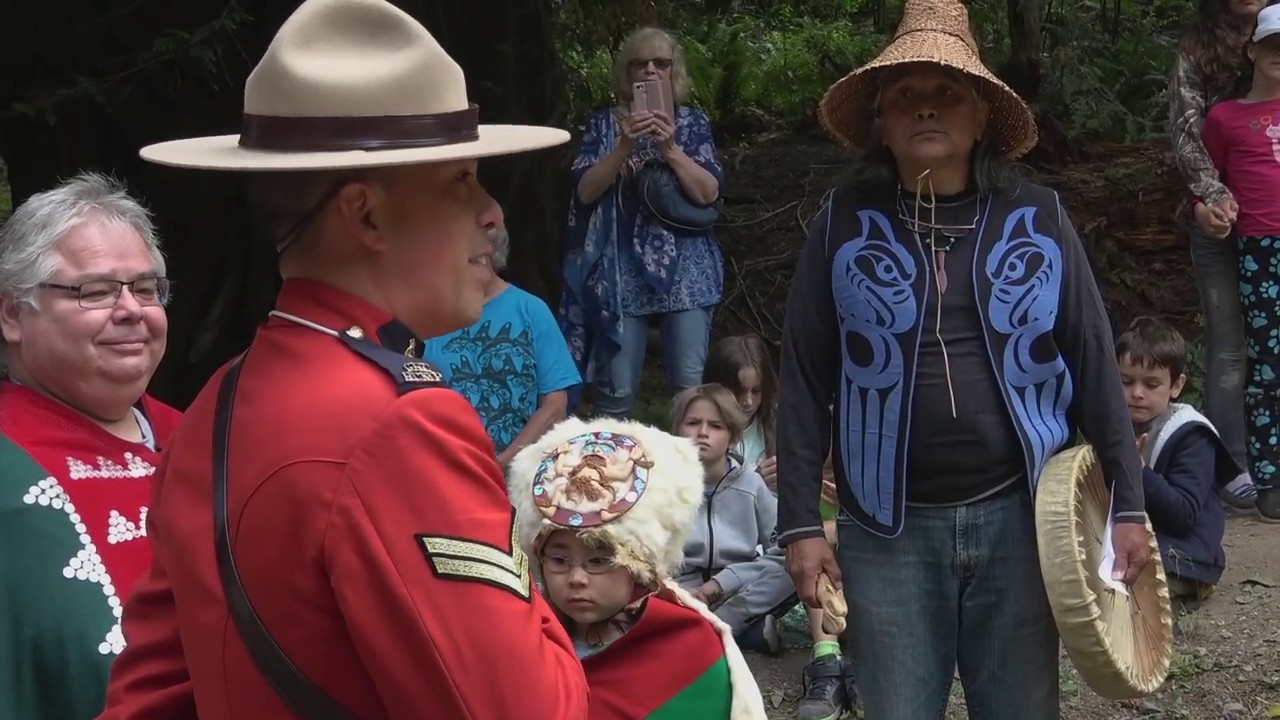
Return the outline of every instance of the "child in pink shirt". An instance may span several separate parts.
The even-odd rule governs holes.
[[[1262,9],[1247,53],[1254,64],[1252,88],[1244,98],[1217,103],[1207,115],[1202,138],[1211,158],[1238,205],[1235,227],[1239,245],[1239,289],[1245,321],[1249,370],[1246,392],[1247,445],[1252,474],[1258,490],[1258,509],[1264,520],[1280,521],[1280,4]]]

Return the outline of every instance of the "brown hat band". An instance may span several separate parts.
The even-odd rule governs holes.
[[[298,117],[243,114],[239,146],[251,149],[288,152],[312,152],[397,149],[434,147],[475,141],[479,139],[478,124],[478,106],[473,105],[463,110],[436,114],[333,117]]]

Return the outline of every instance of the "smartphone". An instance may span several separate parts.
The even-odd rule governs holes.
[[[631,113],[663,111],[674,123],[675,115],[672,89],[669,81],[650,80],[633,83],[633,95],[631,107]]]

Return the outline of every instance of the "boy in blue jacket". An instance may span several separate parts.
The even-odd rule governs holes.
[[[1186,342],[1170,324],[1154,318],[1137,318],[1116,342],[1116,355],[1142,460],[1146,509],[1157,536],[1175,610],[1180,613],[1194,611],[1213,591],[1226,565],[1222,541],[1225,528],[1225,512],[1216,490],[1242,472],[1220,439],[1214,426],[1190,405],[1175,402],[1185,386]]]

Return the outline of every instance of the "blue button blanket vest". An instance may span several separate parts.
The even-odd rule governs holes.
[[[1015,193],[997,193],[981,201],[974,264],[971,269],[991,362],[1024,450],[1027,476],[1032,493],[1045,462],[1075,438],[1075,404],[1082,385],[1104,392],[1119,388],[1118,380],[1099,376],[1115,370],[1109,327],[1085,253],[1054,191],[1025,182]],[[900,533],[905,510],[906,444],[928,440],[910,437],[910,413],[919,340],[934,320],[921,317],[926,293],[936,292],[928,252],[895,215],[870,208],[893,204],[860,202],[837,191],[827,211],[827,248],[831,263],[830,283],[840,335],[840,365],[834,412],[834,465],[845,480],[844,507],[862,527],[886,537]],[[1093,347],[1102,338],[1107,347]]]

